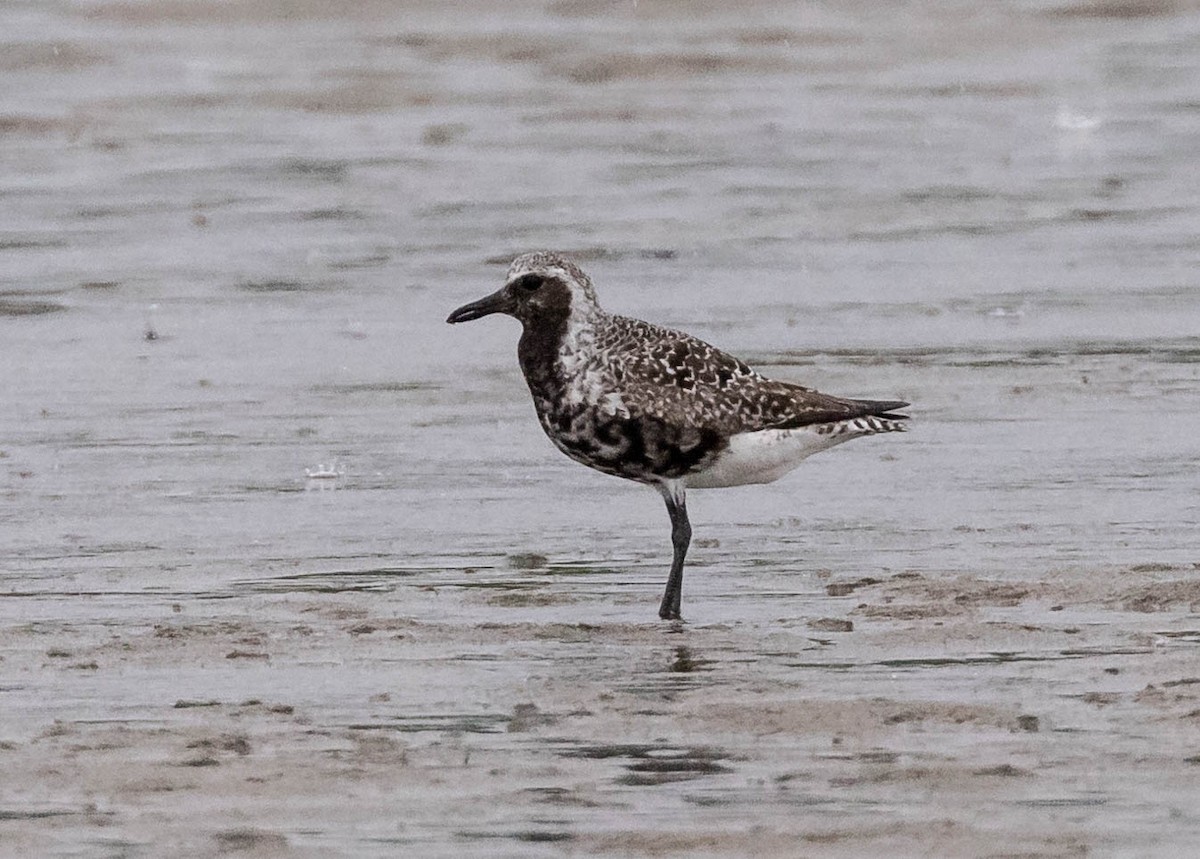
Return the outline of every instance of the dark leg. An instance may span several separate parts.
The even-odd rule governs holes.
[[[691,529],[686,508],[684,487],[680,484],[665,485],[661,488],[672,523],[673,560],[659,612],[660,618],[676,620],[680,618],[682,584],[684,560],[691,538]]]

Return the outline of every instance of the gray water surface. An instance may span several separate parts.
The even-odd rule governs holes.
[[[0,839],[35,855],[391,855],[403,844],[429,855],[866,855],[1174,855],[1200,837],[1198,709],[1200,380],[1200,11],[1192,2],[782,3],[559,2],[555,3],[62,2],[0,6],[0,696],[5,783],[0,783]],[[838,394],[912,400],[913,433],[860,441],[814,459],[776,485],[691,494],[694,541],[680,627],[654,619],[669,557],[669,522],[656,494],[570,463],[540,435],[515,359],[516,324],[500,317],[450,329],[447,312],[496,288],[512,255],[545,246],[574,254],[608,309],[694,332],[774,375]]]

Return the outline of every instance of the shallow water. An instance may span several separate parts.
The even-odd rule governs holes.
[[[879,16],[876,4],[699,4],[687,16],[660,2],[470,5],[359,3],[350,11],[300,0],[241,5],[177,2],[11,3],[0,9],[0,493],[2,753],[12,777],[0,786],[0,839],[38,855],[390,854],[402,843],[429,855],[687,854],[860,855],[868,852],[1176,855],[1200,835],[1194,792],[1197,699],[1200,313],[1196,141],[1200,126],[1200,12],[1189,3],[908,4]],[[449,329],[446,312],[495,288],[513,254],[542,246],[574,252],[610,309],[692,331],[774,374],[839,394],[911,399],[914,432],[857,442],[816,458],[778,484],[690,495],[694,534],[681,627],[654,620],[669,554],[668,521],[656,494],[571,464],[540,435],[514,359],[516,324],[498,318]]]

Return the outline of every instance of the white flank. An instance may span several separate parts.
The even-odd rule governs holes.
[[[688,488],[714,488],[773,482],[797,467],[807,457],[862,435],[904,430],[903,424],[875,417],[870,417],[791,429],[771,429],[733,435],[727,448],[708,469],[685,477]]]

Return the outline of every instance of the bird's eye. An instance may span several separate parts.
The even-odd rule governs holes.
[[[531,293],[539,289],[543,284],[543,279],[537,275],[530,274],[522,277],[516,281],[516,285],[524,292]]]

